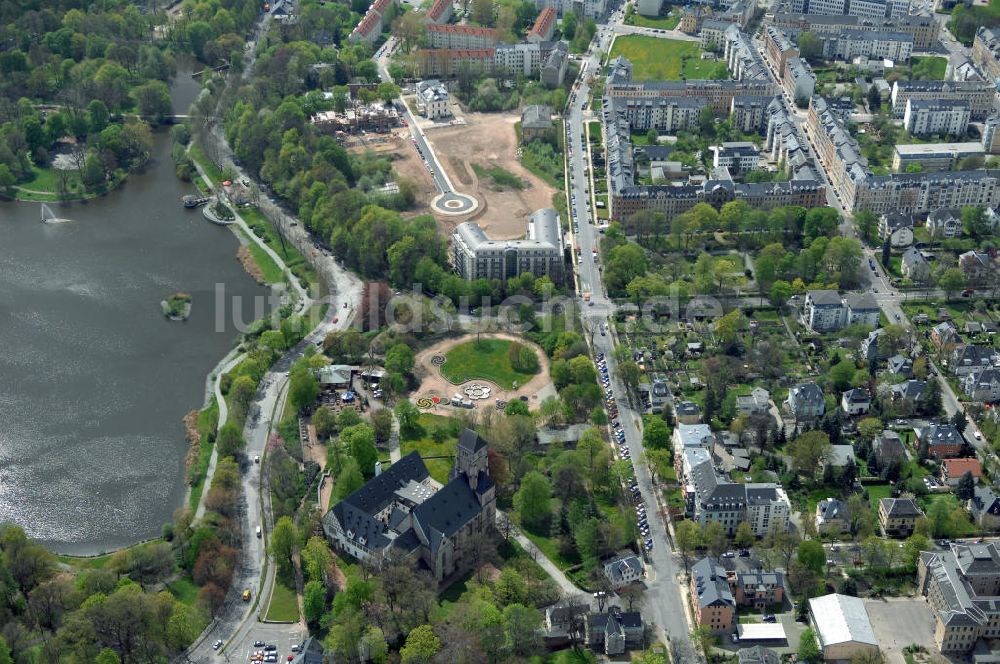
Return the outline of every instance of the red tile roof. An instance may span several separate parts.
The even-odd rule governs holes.
[[[946,477],[951,479],[963,476],[966,472],[970,472],[974,478],[978,478],[982,476],[981,464],[977,458],[956,458],[954,459],[947,459],[943,461]]]
[[[392,5],[394,0],[375,0],[371,6],[371,9],[378,11],[379,15],[384,14],[386,9],[391,5]]]
[[[436,20],[441,17],[447,8],[452,2],[452,0],[435,0],[435,2],[427,13],[427,16],[433,20]]]
[[[492,28],[485,28],[476,26],[464,25],[442,24],[429,24],[425,26],[427,31],[432,32],[486,36],[496,37],[497,31]]]
[[[358,34],[368,36],[380,21],[380,16],[372,12],[368,12],[362,19],[355,28],[353,32]]]
[[[529,34],[534,34],[543,35],[549,31],[557,17],[557,11],[552,7],[546,7],[541,12],[538,17]]]

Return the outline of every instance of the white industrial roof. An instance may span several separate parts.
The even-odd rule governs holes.
[[[839,643],[855,642],[879,646],[862,599],[840,594],[830,594],[825,596],[810,599],[809,603],[819,643],[822,648]]]
[[[786,636],[783,625],[779,623],[742,623],[738,625],[738,634],[741,641],[767,641],[784,640]]]

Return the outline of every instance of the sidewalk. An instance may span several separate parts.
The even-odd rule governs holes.
[[[520,531],[516,526],[513,526],[513,533],[516,540],[525,550],[556,582],[559,586],[562,592],[567,595],[585,593],[579,588],[549,559],[524,535]]]

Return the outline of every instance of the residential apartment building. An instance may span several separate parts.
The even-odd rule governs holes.
[[[369,7],[365,14],[351,33],[348,38],[351,43],[357,43],[362,42],[375,43],[381,35],[383,24],[383,17],[390,7],[398,6],[398,0],[376,0]]]
[[[901,272],[904,277],[909,279],[918,284],[922,284],[927,283],[930,279],[930,266],[919,250],[914,247],[910,247],[903,252],[901,259]]]
[[[437,49],[489,49],[494,47],[498,40],[498,32],[494,29],[468,25],[460,25],[428,23],[425,27],[429,47]]]
[[[992,640],[1000,637],[1000,552],[993,541],[980,544],[965,544],[951,543],[946,551],[938,552],[921,552],[918,564],[918,586],[934,613],[934,642],[943,655],[956,655],[971,652],[980,639]]]
[[[815,382],[807,382],[798,384],[789,390],[785,403],[789,411],[797,421],[815,420],[825,414],[825,399],[822,391]]]
[[[714,156],[712,165],[716,168],[726,168],[734,172],[748,172],[760,169],[760,151],[754,143],[741,141],[739,142],[725,142],[718,146],[713,146]]]
[[[871,294],[848,294],[842,297],[837,291],[827,290],[813,290],[807,292],[804,303],[802,320],[805,325],[815,331],[832,331],[850,325],[864,325],[870,327],[878,327],[880,309]]]
[[[960,255],[958,259],[958,265],[965,275],[967,283],[972,286],[982,286],[996,276],[992,264],[992,260],[990,254],[974,250],[970,250]]]
[[[1000,31],[980,25],[976,32],[971,52],[971,59],[980,69],[990,81],[1000,80]]]
[[[783,530],[787,529],[790,510],[790,503],[786,493],[780,486],[772,483],[760,484],[740,484],[718,477],[712,463],[710,459],[691,469],[685,496],[689,516],[704,526],[711,521],[718,521],[728,535],[732,536],[740,523],[748,522],[756,536],[761,537],[773,529]]]
[[[889,18],[907,15],[909,11],[909,0],[790,0],[787,4],[791,12],[836,15],[846,15],[872,19]]]
[[[923,428],[917,430],[917,438],[920,445],[927,444],[927,456],[942,459],[959,457],[965,444],[965,440],[955,426],[951,424],[931,424]]]
[[[822,47],[822,54],[825,59],[849,62],[858,57],[869,59],[889,59],[895,62],[909,62],[913,49],[913,36],[909,33],[893,31],[877,31],[852,27],[845,27],[836,32],[818,34]]]
[[[523,42],[514,44],[499,44],[495,50],[495,66],[497,70],[512,75],[534,76],[540,69],[542,61],[542,51],[541,44],[530,42]]]
[[[832,110],[824,97],[812,96],[804,128],[807,134],[811,137],[824,164],[831,183],[844,199],[846,205],[850,208],[855,198],[859,185],[863,186],[865,182],[871,175],[867,160],[861,152],[860,146],[847,129],[841,116]]]
[[[535,0],[535,6],[538,11],[546,7],[550,7],[556,10],[560,16],[570,12],[574,13],[578,17],[583,17],[595,19],[600,19],[606,14],[606,0]]]
[[[973,497],[967,502],[967,508],[974,523],[984,531],[993,532],[1000,530],[1000,498],[991,487],[983,485],[976,485]]]
[[[1000,354],[990,346],[978,344],[959,344],[951,350],[948,365],[951,372],[957,376],[963,376],[1000,365]]]
[[[913,533],[917,520],[925,515],[914,500],[909,498],[880,498],[878,512],[879,524],[883,534],[888,537],[907,537]]]
[[[548,87],[553,89],[562,85],[564,81],[568,66],[569,59],[568,54],[568,48],[565,42],[560,41],[554,43],[554,47],[549,51],[542,64],[539,76],[541,82]]]
[[[733,23],[729,21],[725,21],[713,19],[704,19],[701,24],[700,35],[701,45],[703,49],[714,49],[720,52],[724,50],[725,35],[727,30]]]
[[[897,80],[893,85],[891,96],[893,112],[897,117],[903,117],[906,111],[907,101],[968,102],[971,120],[978,121],[984,120],[993,110],[995,87],[992,83],[979,81],[915,81]]]
[[[418,82],[416,90],[416,99],[418,112],[429,119],[436,119],[450,115],[448,90],[436,79]]]
[[[1000,204],[1000,170],[979,170],[966,171],[948,171],[925,173],[901,173],[882,176],[868,176],[857,189],[850,192],[851,197],[844,196],[846,206],[853,211],[870,210],[878,214],[893,210],[909,214],[920,214],[940,208],[960,208],[966,206],[977,206],[992,207]]]
[[[690,595],[695,611],[695,618],[699,624],[709,628],[713,634],[730,634],[734,628],[736,613],[736,604],[726,576],[726,571],[713,557],[706,557],[693,564],[690,573]]]
[[[995,403],[1000,401],[1000,370],[993,368],[987,368],[966,375],[962,381],[963,391],[972,400],[987,403]]]
[[[939,24],[933,16],[907,15],[896,15],[891,18],[864,18],[856,16],[789,13],[776,13],[770,23],[778,28],[812,32],[818,35],[838,32],[845,28],[853,28],[864,31],[868,30],[875,31],[903,32],[913,36],[913,50],[926,50],[937,43],[939,32]]]
[[[415,59],[420,76],[425,78],[434,77],[451,77],[463,72],[483,73],[493,70],[495,49],[487,49],[420,49],[415,52]]]
[[[738,95],[733,97],[730,109],[730,120],[733,127],[744,133],[757,133],[764,134],[766,130],[768,117],[768,106],[775,99],[771,96]]]
[[[556,283],[561,283],[564,277],[563,237],[558,214],[554,209],[544,208],[534,212],[528,219],[527,240],[490,240],[476,222],[466,222],[459,225],[452,235],[452,257],[455,268],[459,275],[470,281],[482,278],[506,280],[529,271],[537,277],[547,276]]]
[[[961,136],[965,134],[969,123],[971,111],[968,102],[961,100],[949,100],[945,101],[908,99],[906,105],[903,118],[904,128],[914,136],[942,135],[947,136]]]
[[[961,218],[961,210],[956,208],[939,208],[930,212],[925,223],[925,227],[930,234],[932,238],[938,239],[960,237],[963,231],[963,226]]]
[[[747,80],[770,80],[764,63],[749,36],[735,24],[728,27],[725,34],[723,55],[733,79],[740,81]]]
[[[745,572],[736,571],[727,575],[734,600],[737,606],[748,606],[761,610],[782,604],[784,597],[784,584],[783,573],[779,571],[752,570]]]
[[[554,35],[557,19],[557,11],[552,7],[545,7],[541,11],[531,29],[526,36],[527,41],[537,43],[551,41]]]
[[[780,79],[784,74],[785,66],[789,58],[799,58],[799,50],[782,30],[772,25],[768,25],[764,31],[765,55]]]
[[[435,0],[431,7],[426,14],[425,21],[429,23],[440,24],[446,24],[450,22],[453,14],[453,0]]]
[[[803,104],[813,96],[815,90],[816,78],[811,68],[806,61],[796,57],[790,57],[786,62],[786,66],[781,80],[783,89],[788,98],[798,105]]]
[[[964,159],[971,157],[984,155],[984,149],[981,143],[975,142],[963,142],[961,143],[934,143],[900,144],[895,146],[892,165],[893,171],[904,172],[910,165],[918,165],[923,172],[952,170]]]

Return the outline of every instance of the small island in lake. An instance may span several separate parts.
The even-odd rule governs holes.
[[[192,299],[190,295],[182,292],[177,292],[168,297],[166,300],[161,301],[161,307],[165,316],[171,320],[180,321],[184,321],[190,316]]]

